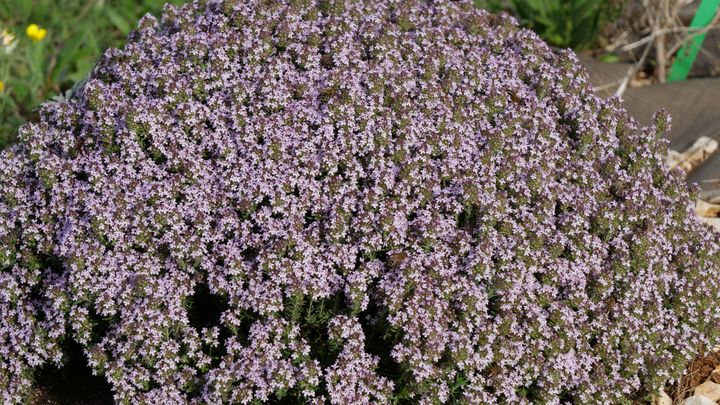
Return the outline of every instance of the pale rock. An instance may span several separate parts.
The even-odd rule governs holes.
[[[717,401],[720,397],[720,385],[708,380],[696,387],[694,391],[694,395],[701,395],[713,401]]]
[[[720,384],[720,365],[713,370],[709,378],[709,380],[715,383]]]
[[[673,404],[672,400],[668,394],[663,391],[662,388],[654,398],[652,402],[652,405],[671,405]]]
[[[695,210],[697,215],[701,217],[718,217],[720,213],[720,204],[714,204],[706,202],[701,200],[696,200],[696,206]]]
[[[709,399],[703,396],[695,395],[686,399],[683,403],[683,405],[716,405],[716,403]]]

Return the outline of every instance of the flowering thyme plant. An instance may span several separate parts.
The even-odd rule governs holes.
[[[704,275],[718,272],[717,243],[696,220],[682,178],[663,164],[666,143],[658,138],[668,119],[660,115],[655,126],[640,128],[616,102],[597,99],[572,53],[552,51],[531,32],[519,29],[512,20],[475,9],[470,1],[199,0],[182,8],[167,7],[160,22],[144,17],[123,50],[109,49],[82,87],[68,100],[44,105],[39,122],[22,127],[20,144],[3,154],[0,169],[0,314],[0,386],[4,402],[19,402],[27,392],[33,370],[46,363],[61,363],[64,340],[82,344],[90,366],[109,381],[120,403],[244,403],[283,400],[313,403],[534,403],[538,402],[617,403],[641,399],[678,374],[702,345],[717,342],[720,277]]]

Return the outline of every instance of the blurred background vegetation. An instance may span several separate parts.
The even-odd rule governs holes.
[[[178,4],[185,1],[179,0],[0,0],[0,83],[0,149],[12,142],[19,126],[35,117],[39,105],[44,101],[69,89],[84,78],[104,49],[123,45],[127,34],[133,29],[141,16],[149,12],[157,16],[166,2]],[[27,27],[35,23],[41,31]]]
[[[586,50],[596,46],[604,28],[615,21],[621,15],[626,0],[473,0],[478,7],[490,9],[497,12],[504,11],[515,16],[522,25],[533,30],[551,45],[563,48],[572,48],[577,51]]]
[[[0,149],[13,142],[19,126],[35,117],[39,105],[44,101],[63,93],[84,78],[105,48],[122,46],[128,33],[135,27],[139,18],[146,13],[159,15],[166,0],[0,0]],[[477,6],[498,11],[505,11],[516,16],[521,24],[536,31],[552,45],[583,50],[595,46],[603,27],[619,15],[625,0],[474,0]],[[179,4],[186,0],[169,0],[170,3]],[[38,26],[28,29],[33,23]]]

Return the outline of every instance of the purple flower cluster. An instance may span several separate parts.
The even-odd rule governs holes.
[[[659,138],[668,118],[659,115],[655,126],[640,128],[615,101],[597,99],[572,52],[554,52],[531,32],[519,29],[512,19],[475,9],[470,1],[432,0],[199,0],[181,8],[167,7],[160,22],[145,16],[123,50],[108,50],[83,87],[69,100],[43,106],[40,120],[20,130],[21,144],[1,156],[0,171],[0,385],[3,403],[21,402],[39,365],[62,362],[64,339],[80,343],[93,370],[108,379],[119,403],[242,403],[289,400],[311,403],[619,403],[643,398],[680,373],[702,344],[715,344],[720,330],[718,243],[696,220],[681,175],[664,167],[666,143]]]
[[[48,212],[45,191],[40,189],[26,154],[10,151],[0,154],[0,320],[0,403],[16,403],[30,390],[33,369],[47,363],[60,364],[62,357],[60,343],[66,332],[68,302],[66,276],[52,271],[50,265],[53,248],[51,232],[54,220],[43,216]]]

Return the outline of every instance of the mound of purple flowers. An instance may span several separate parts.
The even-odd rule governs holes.
[[[552,51],[533,33],[518,28],[512,20],[475,9],[470,1],[209,0],[166,10],[160,22],[146,16],[124,50],[108,50],[83,87],[68,101],[43,106],[40,121],[22,128],[20,145],[2,155],[0,165],[0,388],[5,404],[23,400],[37,368],[63,364],[63,346],[72,340],[83,347],[91,368],[111,382],[118,403],[244,403],[270,401],[313,403],[617,403],[645,398],[667,380],[678,376],[701,346],[716,343],[720,318],[717,243],[696,220],[681,176],[665,167],[664,116],[652,127],[640,128],[616,102],[597,99],[572,53]]]

